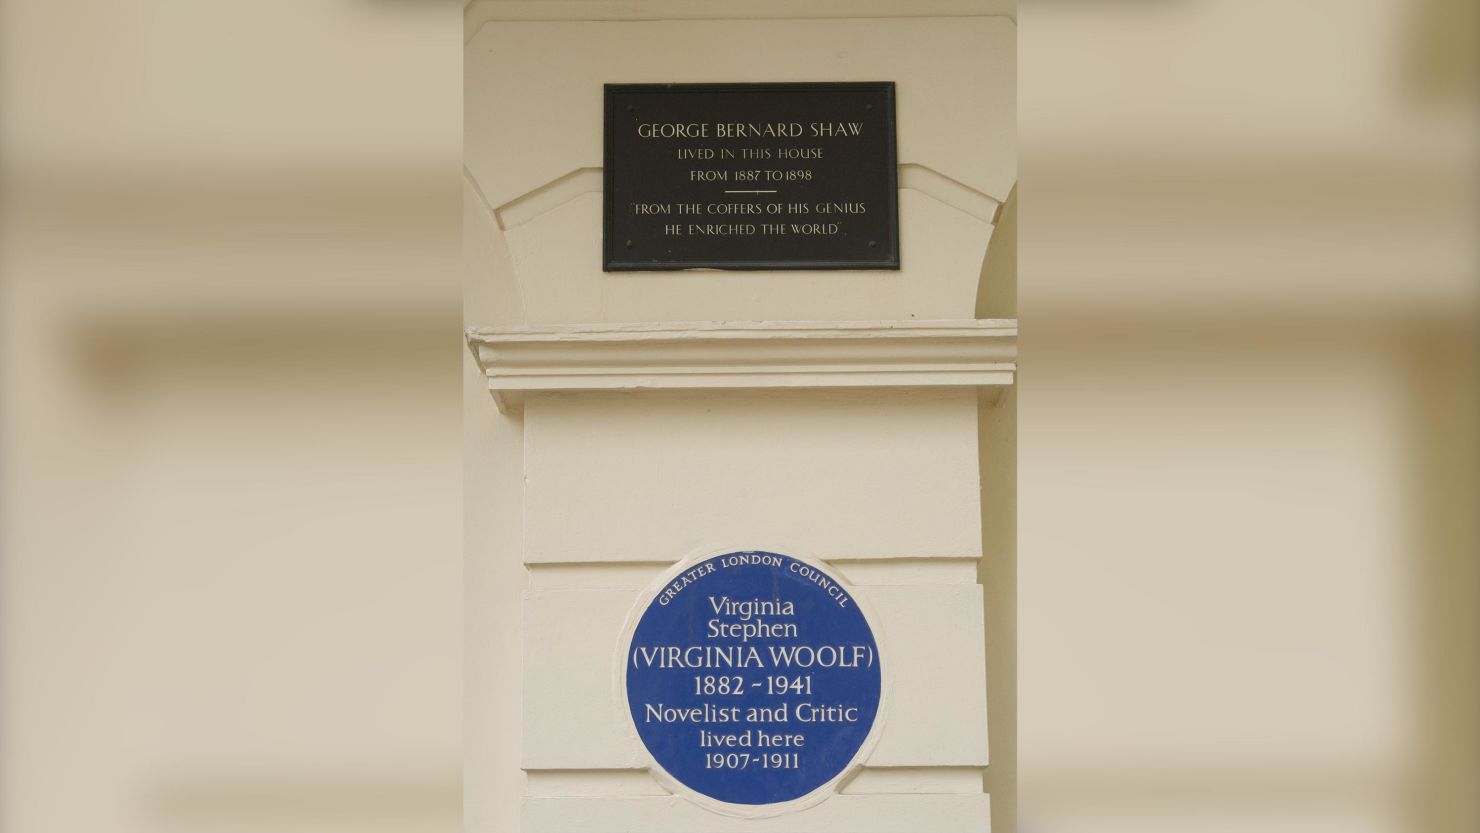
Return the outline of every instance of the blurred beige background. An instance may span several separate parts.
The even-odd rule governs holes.
[[[461,821],[460,295],[456,280],[461,39],[457,7],[395,2],[82,2],[5,2],[0,53],[3,147],[4,560],[0,575],[0,827],[9,831],[456,831]]]
[[[1474,536],[1476,237],[1474,2],[1191,0],[1180,2],[1023,2],[1020,8],[1022,191],[1020,247],[1019,726],[1021,829],[1047,831],[1458,831],[1476,829],[1476,552]]]
[[[16,2],[0,7],[3,392],[3,559],[0,563],[0,823],[6,831],[456,830],[461,816],[461,300],[456,278],[462,21],[456,4],[367,0],[225,4],[187,0]],[[1466,831],[1475,829],[1476,569],[1474,538],[1475,4],[1461,1],[1040,0],[1020,8],[1022,192],[1018,312],[1023,320],[1019,493],[1020,820],[1023,831]],[[504,611],[475,611],[493,629],[511,621]],[[482,651],[515,644],[496,629]]]

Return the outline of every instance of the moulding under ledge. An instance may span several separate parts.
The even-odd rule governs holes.
[[[1013,384],[1016,366],[1017,321],[1008,319],[842,322],[750,322],[576,325],[469,329],[465,335],[501,412],[519,412],[526,394],[541,392],[577,392],[685,389],[850,388],[922,388],[1004,386]]]

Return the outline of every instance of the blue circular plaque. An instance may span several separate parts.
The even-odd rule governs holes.
[[[882,695],[881,661],[873,630],[853,596],[831,573],[814,564],[776,553],[747,551],[723,554],[684,566],[658,590],[638,619],[624,658],[625,691],[629,713],[640,739],[658,766],[685,788],[720,803],[753,807],[799,801],[835,781],[854,761],[873,731]]]

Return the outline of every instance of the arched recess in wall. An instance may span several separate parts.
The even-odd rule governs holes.
[[[980,273],[975,310],[975,318],[1016,318],[1017,246],[1017,186],[1014,185],[1002,209],[988,248],[984,256]]]

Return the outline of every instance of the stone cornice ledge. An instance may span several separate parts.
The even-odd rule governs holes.
[[[525,394],[540,392],[630,391],[664,389],[866,388],[1003,386],[1013,384],[1016,365],[1017,321],[1004,319],[966,320],[831,322],[728,322],[579,325],[469,329],[465,335],[501,412],[520,411]]]

